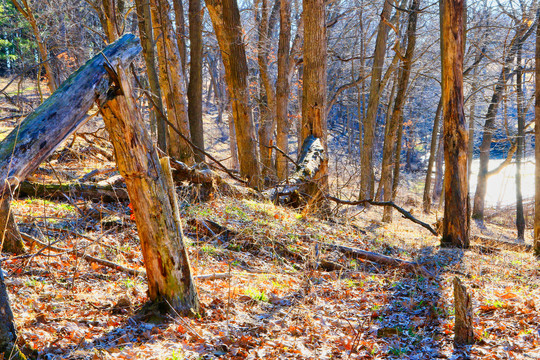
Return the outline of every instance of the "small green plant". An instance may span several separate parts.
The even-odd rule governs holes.
[[[249,297],[256,301],[261,302],[268,302],[269,300],[268,296],[266,295],[264,291],[261,291],[257,289],[252,288],[248,288],[244,290],[244,294]]]
[[[217,254],[217,250],[214,246],[208,245],[204,245],[201,249],[201,251],[211,256],[215,255]]]
[[[360,285],[356,280],[349,279],[345,279],[345,281],[348,287],[352,288],[357,287]]]
[[[371,311],[379,311],[377,310],[381,309],[381,305],[377,304],[373,306],[372,305]]]
[[[398,346],[393,346],[389,348],[389,353],[392,355],[401,357],[402,356],[408,353],[408,350],[400,347]]]
[[[166,360],[183,360],[185,358],[183,353],[179,350],[177,353],[177,351],[173,351],[173,352],[169,358]]]
[[[125,279],[122,281],[122,285],[127,289],[129,289],[135,287],[136,284],[134,280],[132,279]]]

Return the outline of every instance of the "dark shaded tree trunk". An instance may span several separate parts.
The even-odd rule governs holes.
[[[442,231],[441,246],[452,246],[464,248],[469,248],[469,204],[467,174],[467,159],[468,133],[464,113],[463,82],[463,57],[464,47],[463,26],[464,0],[441,0],[441,35],[443,122],[445,169],[444,180],[445,204]]]
[[[431,210],[431,187],[433,171],[437,150],[437,145],[438,131],[440,126],[440,122],[442,109],[442,98],[438,104],[436,111],[432,133],[430,147],[430,154],[426,174],[424,190],[423,197],[423,209],[425,213],[429,213]]]
[[[189,25],[190,47],[190,74],[187,94],[188,98],[188,111],[191,139],[194,144],[199,148],[204,149],[204,133],[202,113],[202,97],[203,75],[202,71],[203,67],[203,52],[201,0],[189,0]],[[195,150],[195,158],[196,162],[203,162],[205,159],[205,155]]]
[[[183,71],[184,73],[184,78],[186,77],[187,65],[187,47],[186,42],[185,19],[182,0],[173,0],[173,5],[175,17],[176,40],[178,48]]]
[[[303,0],[304,18],[304,38],[303,59],[304,67],[302,101],[302,120],[301,137],[303,142],[311,135],[320,140],[324,149],[324,157],[319,168],[318,173],[314,176],[312,184],[307,191],[316,202],[321,192],[326,192],[328,185],[328,163],[326,105],[326,94],[327,74],[326,70],[327,58],[326,17],[324,0]]]
[[[0,355],[3,359],[22,360],[28,359],[21,352],[16,344],[17,337],[12,310],[11,310],[9,298],[5,284],[3,275],[3,271],[0,266]]]
[[[10,205],[12,199],[11,194],[6,194],[6,196],[0,198],[0,251],[18,254],[23,254],[26,250],[17,225],[14,218]]]
[[[152,28],[152,22],[149,2],[146,0],[135,0],[138,19],[138,25],[142,48],[147,71],[147,75],[153,102],[158,109],[153,109],[153,118],[156,119],[157,127],[157,142],[160,149],[168,154],[168,140],[167,125],[159,114],[160,112],[166,114],[163,106],[161,90],[155,61],[154,40]]]
[[[249,92],[247,79],[248,73],[247,61],[239,9],[236,0],[206,0],[207,6],[218,41],[225,69],[225,75],[231,102],[234,122],[236,132],[241,176],[247,178],[250,186],[259,188],[261,179],[259,163],[257,157],[257,144],[255,128],[253,123],[249,101]]]

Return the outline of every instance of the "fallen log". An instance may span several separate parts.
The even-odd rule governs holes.
[[[533,250],[533,246],[529,245],[529,244],[513,242],[491,238],[486,237],[482,236],[475,235],[471,236],[471,241],[479,244],[512,251],[517,252],[530,252]]]
[[[64,194],[70,194],[87,199],[108,202],[114,202],[119,200],[124,201],[130,200],[126,188],[104,183],[90,183],[68,182],[60,184],[56,183],[40,183],[27,181],[23,181],[19,186],[20,195],[35,197],[51,198],[58,199],[64,199]]]
[[[434,277],[431,273],[420,264],[387,256],[382,254],[367,251],[342,245],[323,243],[319,243],[322,247],[338,251],[348,255],[378,263],[384,265],[404,269],[413,272],[417,272],[427,277]]]

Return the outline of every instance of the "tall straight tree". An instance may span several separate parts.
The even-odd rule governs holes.
[[[536,38],[535,61],[535,137],[535,207],[534,230],[534,252],[536,256],[540,256],[540,26],[537,26]],[[537,23],[540,18],[540,10],[537,15]]]
[[[524,215],[521,178],[521,164],[524,153],[525,145],[525,115],[524,102],[523,79],[522,56],[522,45],[521,41],[518,45],[517,58],[516,82],[517,88],[517,108],[518,130],[516,142],[517,142],[516,159],[516,171],[515,175],[516,189],[516,219],[517,239],[523,241],[525,237],[525,229],[526,225]]]
[[[289,53],[290,49],[291,29],[291,5],[290,0],[280,0],[280,30],[278,48],[278,74],[276,86],[276,120],[277,124],[276,139],[277,146],[288,155],[288,135],[289,131],[288,108],[289,74],[290,64],[290,58]],[[287,176],[287,159],[282,153],[276,153],[276,171],[279,180],[285,180]]]
[[[257,155],[257,145],[256,134],[249,104],[248,71],[247,61],[239,8],[236,0],[205,0],[211,18],[221,52],[225,70],[225,76],[228,87],[237,139],[240,170],[241,176],[247,178],[250,185],[257,188],[260,184],[260,170]]]
[[[302,121],[301,136],[302,142],[311,135],[320,139],[325,151],[324,159],[314,179],[314,186],[308,190],[312,196],[317,196],[321,190],[325,191],[328,185],[327,129],[326,112],[326,98],[327,76],[326,68],[327,60],[327,46],[325,0],[303,0],[304,20],[304,37],[303,60],[304,66],[302,100]]]
[[[168,0],[150,0],[151,11],[157,50],[157,55],[159,66],[159,80],[167,108],[167,118],[184,136],[189,138],[190,134],[187,108],[186,85],[178,47],[173,27],[172,22],[169,16],[171,9]],[[190,145],[183,139],[173,129],[169,129],[169,154],[175,158],[187,163],[191,163],[193,159],[193,151]]]
[[[470,226],[467,172],[468,131],[464,113],[463,78],[464,28],[463,30],[465,0],[441,0],[440,5],[441,33],[442,83],[443,129],[445,170],[444,175],[445,206],[444,213],[441,246],[452,246],[464,248],[469,247],[469,230]]]
[[[188,88],[188,111],[191,139],[194,144],[199,148],[204,150],[204,135],[202,113],[202,92],[203,78],[202,74],[203,60],[202,18],[201,5],[201,0],[189,0],[189,27],[190,49],[190,72]],[[205,159],[204,154],[195,150],[195,160],[200,163]]]
[[[165,113],[163,105],[160,86],[156,66],[155,60],[154,41],[150,8],[149,4],[147,0],[135,0],[139,31],[147,73],[152,98],[154,105],[158,108],[153,110],[153,117],[157,124],[157,129],[158,145],[161,150],[168,154],[168,142],[167,125],[159,113]]]
[[[382,70],[386,51],[386,47],[389,29],[388,22],[392,7],[392,0],[385,0],[378,29],[373,59],[370,88],[367,112],[363,122],[363,149],[361,157],[361,170],[360,199],[370,199],[373,197],[374,187],[373,161],[373,148],[375,133],[376,116],[379,105],[379,99],[381,90],[381,82]]]

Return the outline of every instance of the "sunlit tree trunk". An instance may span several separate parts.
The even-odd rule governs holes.
[[[187,103],[184,74],[176,40],[171,20],[169,16],[171,9],[167,0],[150,0],[152,19],[157,48],[157,55],[159,66],[159,80],[167,108],[167,119],[186,137],[190,137],[189,123],[187,109]],[[169,127],[169,154],[180,161],[190,164],[193,162],[193,150],[189,144],[177,134],[178,133]]]
[[[437,144],[438,132],[440,125],[440,121],[442,109],[442,98],[438,104],[436,111],[432,132],[430,150],[430,154],[426,174],[424,190],[423,197],[423,209],[425,213],[429,213],[431,210],[431,187],[433,171],[437,150]]]
[[[168,142],[167,125],[160,115],[160,113],[165,114],[162,99],[160,86],[155,62],[154,39],[152,28],[152,22],[149,4],[147,0],[135,0],[137,14],[138,16],[138,24],[141,43],[143,50],[143,54],[146,66],[149,85],[153,101],[152,107],[155,103],[157,109],[151,110],[155,113],[153,116],[157,123],[157,139],[159,148],[166,153],[168,153]]]
[[[201,0],[189,0],[189,25],[190,47],[190,73],[188,89],[188,110],[191,139],[196,146],[204,150],[204,131],[202,113],[202,97],[203,75],[202,71],[203,65],[203,54],[202,23]],[[205,156],[201,152],[195,151],[195,161],[200,162],[205,161]]]
[[[441,26],[442,83],[444,153],[446,165],[444,179],[445,202],[441,246],[454,246],[464,248],[469,247],[469,204],[467,174],[467,159],[468,133],[464,113],[463,82],[463,40],[463,16],[465,0],[441,0],[440,6]]]
[[[396,138],[400,119],[403,115],[403,108],[406,98],[406,93],[408,86],[414,51],[416,44],[416,27],[420,0],[413,0],[410,8],[407,32],[407,46],[405,55],[399,75],[399,79],[396,97],[390,121],[387,137],[384,141],[382,170],[381,179],[384,185],[383,197],[385,201],[392,201],[392,167],[396,152],[402,149],[396,149]],[[388,222],[392,222],[392,207],[388,206],[384,208],[383,221]]]
[[[370,199],[373,197],[374,187],[373,161],[373,149],[375,133],[376,116],[379,104],[379,99],[381,90],[381,78],[385,55],[389,28],[387,24],[392,8],[392,0],[385,0],[378,29],[372,67],[370,91],[366,116],[364,118],[363,130],[364,134],[363,139],[363,149],[361,157],[361,180],[360,199]]]
[[[289,79],[290,59],[289,55],[290,49],[291,27],[290,0],[280,0],[280,31],[278,49],[278,74],[276,88],[276,116],[277,126],[276,143],[278,148],[288,154],[288,136],[289,132],[288,105]],[[277,175],[279,180],[285,180],[287,176],[287,160],[284,155],[278,152],[276,155],[276,167]]]
[[[260,170],[257,155],[257,145],[256,134],[249,104],[249,92],[247,78],[248,72],[247,61],[239,9],[236,0],[206,0],[207,6],[218,41],[225,69],[225,75],[231,102],[237,140],[240,169],[240,174],[247,179],[250,186],[256,187],[260,186]]]
[[[540,26],[537,26],[535,56],[535,207],[534,230],[534,252],[536,256],[540,256]],[[537,16],[537,21],[539,20],[540,16]]]
[[[327,75],[326,71],[327,53],[325,6],[324,0],[303,0],[304,18],[304,40],[303,59],[304,67],[302,101],[302,121],[301,136],[302,142],[311,135],[320,139],[325,152],[324,157],[318,172],[314,177],[314,181],[307,192],[313,197],[317,197],[321,191],[326,192],[328,184],[328,161],[326,108],[326,95]]]

